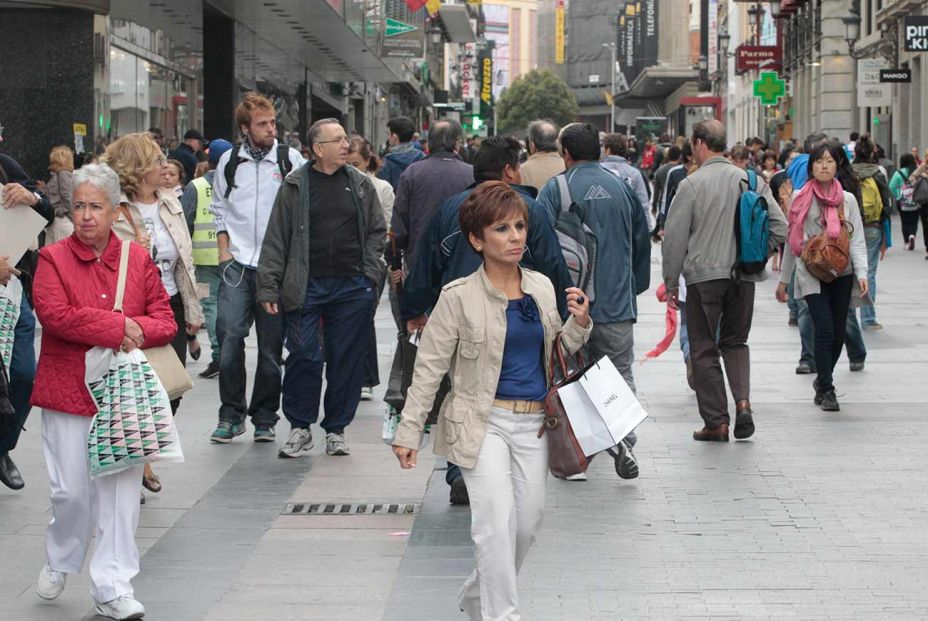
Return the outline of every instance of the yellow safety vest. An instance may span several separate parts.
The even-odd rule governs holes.
[[[213,215],[209,208],[212,194],[212,187],[205,177],[199,177],[190,182],[197,191],[197,205],[194,222],[194,229],[192,237],[193,253],[193,264],[203,266],[217,266],[219,262],[217,239]]]

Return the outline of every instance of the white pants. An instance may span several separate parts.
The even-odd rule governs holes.
[[[131,579],[139,572],[139,552],[134,538],[139,519],[142,467],[134,467],[118,473],[91,479],[89,469],[87,440],[92,418],[61,413],[51,410],[43,410],[43,444],[51,488],[52,517],[47,530],[47,556],[50,569],[65,573],[80,573],[92,537],[95,537],[95,550],[90,562],[91,594],[97,603],[107,602],[121,596],[133,594]]]
[[[459,607],[467,613],[472,621],[517,621],[521,618],[518,609],[517,574],[541,524],[548,468],[547,438],[537,438],[537,433],[543,422],[543,414],[520,414],[494,407],[490,414],[487,433],[474,467],[461,469],[469,493],[472,522],[471,531],[476,553],[476,569],[465,582],[459,594]]]

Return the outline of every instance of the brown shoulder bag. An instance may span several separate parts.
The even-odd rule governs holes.
[[[578,442],[572,429],[565,410],[558,394],[558,389],[579,379],[587,369],[581,354],[575,354],[576,369],[572,374],[569,371],[561,340],[563,334],[559,333],[555,338],[548,373],[550,387],[546,395],[544,403],[545,416],[543,425],[538,433],[538,438],[547,433],[549,456],[549,468],[554,477],[563,478],[585,472],[589,462]],[[555,359],[558,363],[562,378],[559,382],[555,382]]]
[[[801,254],[801,258],[810,274],[825,283],[831,283],[841,275],[847,267],[850,261],[850,237],[853,231],[853,226],[845,220],[843,204],[838,210],[841,231],[837,239],[829,238],[826,230],[808,240],[805,245]],[[823,229],[827,228],[823,214]]]

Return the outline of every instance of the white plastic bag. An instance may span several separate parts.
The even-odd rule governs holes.
[[[184,460],[179,437],[172,413],[167,393],[149,364],[142,350],[136,349],[128,353],[95,346],[87,352],[85,380],[98,409],[92,423],[87,442],[91,473],[93,477],[115,473],[140,464],[162,461],[180,462]]]

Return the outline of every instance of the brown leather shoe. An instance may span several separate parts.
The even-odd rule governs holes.
[[[716,428],[705,427],[701,430],[693,433],[693,439],[699,441],[729,442],[729,424],[723,424]]]
[[[736,417],[734,431],[734,439],[741,440],[749,438],[754,434],[755,428],[752,415],[753,413],[749,403],[737,408]]]

